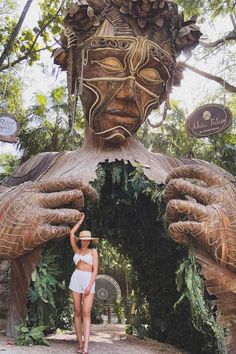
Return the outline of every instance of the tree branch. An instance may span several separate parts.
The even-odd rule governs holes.
[[[59,8],[53,17],[46,22],[46,23],[40,30],[37,34],[30,48],[26,54],[28,56],[30,55],[33,49],[35,44],[36,44],[38,38],[49,25],[49,24],[55,20],[61,10],[61,9],[65,2],[65,0],[63,0],[63,1],[60,6]]]
[[[29,55],[33,52],[38,52],[41,50],[34,51],[33,50],[34,47],[39,37],[43,32],[49,25],[49,24],[55,20],[61,10],[61,9],[65,2],[65,0],[63,0],[59,8],[53,17],[49,19],[46,23],[40,30],[35,37],[35,38],[28,51],[21,57],[17,59],[11,63],[3,66],[3,61],[0,65],[0,72],[10,67],[11,66],[12,67],[15,65],[28,58]],[[13,42],[12,41],[11,45],[8,50],[8,53],[16,37],[15,35]],[[47,49],[47,47],[46,47],[42,49],[43,50]],[[2,57],[4,53],[3,53],[0,59],[0,61]],[[16,35],[20,32],[18,31]],[[9,43],[6,45],[9,46]],[[31,0],[32,3],[33,0]],[[19,19],[18,23],[20,21]],[[13,34],[15,31],[14,29],[14,31]],[[5,60],[6,56],[4,59]]]
[[[0,67],[0,72],[1,72],[11,67],[13,67],[18,64],[24,60],[26,60],[28,58],[28,54],[26,54],[21,57],[20,57],[12,62],[5,65],[2,65],[1,69]],[[46,47],[38,49],[39,50],[31,51],[31,53],[35,53],[40,52],[44,50],[49,49],[49,48],[47,45]]]
[[[184,62],[181,62],[180,64],[181,66],[190,70],[206,78],[214,81],[218,83],[222,86],[228,91],[234,93],[236,93],[236,87],[230,84],[220,77],[213,75],[198,69]]]
[[[232,14],[230,14],[230,18],[233,26],[234,27],[234,31],[236,31],[236,29],[235,16]]]
[[[0,58],[0,68],[7,57],[10,50],[21,28],[24,21],[26,15],[28,11],[31,4],[32,4],[33,0],[28,0],[24,7],[24,8],[19,19],[17,24],[16,25],[8,42],[5,47],[3,52]]]
[[[227,41],[231,40],[235,40],[236,42],[236,31],[234,30],[230,32],[225,36],[213,42],[205,43],[207,42],[199,41],[199,44],[206,48],[210,48],[215,47],[221,44],[223,44]]]

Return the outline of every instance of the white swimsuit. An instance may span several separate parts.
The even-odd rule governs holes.
[[[91,272],[75,269],[71,277],[69,287],[70,290],[80,293],[84,293],[84,292],[88,285],[90,281],[92,274],[92,272]],[[77,253],[74,254],[73,260],[75,264],[76,266],[80,260],[91,265],[93,265],[93,257],[92,252],[90,252],[83,255],[81,255]],[[95,293],[95,281],[92,286],[90,294],[91,293]]]

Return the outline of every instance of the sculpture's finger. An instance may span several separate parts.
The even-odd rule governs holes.
[[[42,181],[37,183],[37,186],[41,192],[57,192],[74,189],[78,189],[82,191],[85,197],[86,197],[92,200],[97,200],[98,198],[98,194],[95,189],[90,186],[90,185],[86,184],[78,179],[72,177],[68,178],[64,178],[63,177],[48,181]]]
[[[199,221],[204,221],[208,216],[207,208],[199,204],[188,201],[178,200],[173,199],[167,204],[166,213],[166,217],[167,221],[172,222],[178,221],[184,217],[187,216],[190,220]]]
[[[174,179],[170,180],[166,187],[164,199],[165,198],[166,203],[172,199],[176,199],[179,198],[184,194],[196,199],[199,202],[205,205],[214,203],[219,202],[223,199],[223,195],[221,193],[217,193],[217,191],[211,190],[205,187],[198,186],[193,184],[189,181],[184,180],[183,178],[178,178],[180,179]]]
[[[50,193],[44,193],[39,196],[39,203],[45,207],[53,209],[56,208],[64,206],[70,204],[71,202],[76,209],[80,209],[83,207],[84,203],[84,196],[81,190],[69,190],[67,191],[56,192]]]
[[[213,171],[203,166],[195,165],[185,165],[183,166],[177,167],[172,170],[168,176],[166,182],[168,183],[171,179],[180,178],[193,178],[198,179],[203,181],[209,186],[222,186],[225,184],[224,179],[223,177],[217,174]]]
[[[46,209],[40,208],[37,212],[37,218],[43,223],[47,223],[52,225],[63,224],[71,224],[77,222],[80,218],[81,214],[78,210],[74,209],[53,209],[55,210],[50,209]]]
[[[69,234],[71,229],[69,227],[61,225],[59,226],[52,226],[48,224],[43,224],[45,225],[40,225],[38,228],[35,241],[39,240],[38,241],[39,245],[40,244],[43,242],[45,242],[51,239],[60,238],[65,236]]]
[[[190,237],[192,236],[200,241],[204,236],[204,228],[202,224],[197,222],[191,221],[180,221],[176,223],[172,223],[169,227],[169,231],[172,239],[177,242],[184,245],[188,245]]]

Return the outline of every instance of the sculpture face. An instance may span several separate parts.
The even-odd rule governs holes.
[[[128,137],[134,134],[145,120],[152,109],[158,107],[166,97],[167,87],[171,76],[170,73],[174,65],[174,61],[167,52],[152,41],[139,37],[96,37],[86,41],[80,53],[81,59],[78,64],[78,73],[83,72],[83,90],[81,95],[81,99],[86,119],[94,131],[95,134],[112,143],[121,143]]]
[[[79,78],[79,91],[86,119],[96,135],[112,143],[121,143],[136,132],[151,111],[156,108],[167,98],[172,85],[179,83],[183,71],[178,73],[176,59],[183,50],[191,51],[197,44],[201,34],[195,23],[195,19],[185,22],[183,16],[178,13],[178,8],[175,2],[163,0],[78,0],[74,2],[69,1],[63,12],[65,29],[61,38],[63,50],[58,48],[54,52],[55,63],[61,66],[62,70],[67,70],[68,80],[68,91],[70,95],[77,94],[77,78]]]

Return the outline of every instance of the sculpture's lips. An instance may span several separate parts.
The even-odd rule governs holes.
[[[139,117],[139,116],[132,112],[128,112],[119,110],[105,110],[104,114],[105,113],[108,113],[106,114],[122,117],[133,118],[138,119]]]

